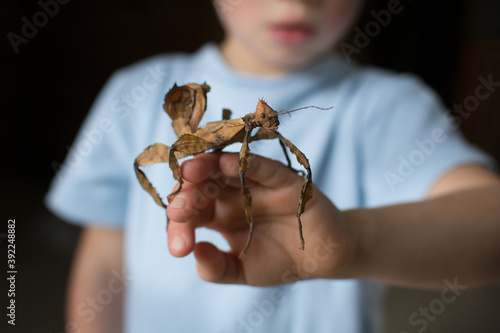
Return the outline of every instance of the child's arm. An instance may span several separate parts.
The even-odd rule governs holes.
[[[198,271],[202,278],[216,282],[258,285],[272,285],[310,278],[366,278],[395,284],[424,287],[442,287],[445,278],[453,284],[456,277],[459,285],[475,285],[500,281],[500,180],[492,173],[478,165],[463,166],[452,171],[440,179],[430,191],[429,200],[374,209],[359,209],[340,212],[317,188],[302,218],[306,243],[306,251],[300,251],[296,216],[298,196],[303,179],[279,163],[257,156],[253,157],[247,176],[251,181],[255,230],[246,258],[242,261],[237,259],[248,231],[244,214],[238,176],[238,156],[234,154],[205,154],[183,164],[183,176],[189,181],[167,209],[170,220],[168,236],[170,252],[176,256],[184,256],[193,250],[198,261]],[[224,254],[205,242],[195,246],[194,228],[204,225],[219,231],[227,238],[233,250],[231,254]],[[210,176],[222,172],[231,177],[228,185],[216,191]],[[180,235],[185,243],[173,240]],[[184,199],[184,209],[178,206]],[[199,198],[200,193],[208,194]],[[224,184],[219,180],[215,184]]]
[[[67,315],[68,323],[66,327],[68,331],[88,332],[97,333],[122,332],[122,317],[123,297],[125,285],[123,280],[119,282],[120,276],[123,276],[123,231],[119,229],[110,229],[95,227],[86,227],[82,233],[73,265],[69,285],[67,307]],[[107,299],[110,294],[113,300]]]
[[[487,283],[500,283],[500,181],[498,177],[479,165],[465,165],[447,173],[431,188],[428,199],[424,201],[366,210],[353,210],[346,213],[360,237],[359,259],[353,268],[353,273],[356,277],[379,280],[396,284],[427,287],[442,287],[445,279],[452,281],[457,278],[460,284],[469,286]]]

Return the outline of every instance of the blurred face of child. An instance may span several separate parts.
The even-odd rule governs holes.
[[[341,40],[351,28],[364,0],[215,0],[214,2],[226,34],[221,49],[227,60],[237,68],[245,70],[245,61],[254,66],[260,64],[270,72],[286,72],[304,66],[331,51]]]

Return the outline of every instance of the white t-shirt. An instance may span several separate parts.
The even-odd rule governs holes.
[[[175,84],[208,82],[212,89],[208,96],[208,107],[201,124],[221,119],[223,107],[232,109],[234,119],[254,111],[258,98],[264,98],[274,110],[289,110],[304,106],[335,107],[327,111],[312,108],[281,116],[279,131],[305,153],[310,161],[314,183],[341,209],[377,206],[422,199],[432,184],[451,168],[467,162],[491,163],[488,157],[464,141],[459,133],[453,129],[437,96],[415,77],[347,64],[339,56],[331,56],[297,72],[280,78],[264,78],[236,72],[228,67],[213,44],[207,44],[193,55],[179,54],[157,56],[132,65],[115,73],[99,95],[46,199],[48,206],[61,217],[78,224],[92,223],[125,229],[126,296],[125,325],[127,332],[344,332],[376,332],[379,326],[383,287],[377,284],[353,280],[309,280],[281,286],[264,288],[233,285],[218,285],[202,281],[196,273],[194,257],[174,258],[167,251],[165,211],[140,187],[133,169],[134,159],[148,146],[157,142],[171,145],[176,139],[169,116],[162,109],[164,94]],[[165,197],[176,184],[167,163],[145,168],[149,178]],[[251,152],[286,162],[277,140],[251,143]],[[229,248],[220,235],[205,229],[199,229],[196,240],[209,240],[223,249]],[[83,306],[79,314],[90,320],[89,308]],[[105,294],[93,296],[101,303],[107,303]],[[241,145],[233,145],[227,151],[238,151]],[[292,156],[295,168],[301,168]],[[304,262],[313,269],[314,263]]]

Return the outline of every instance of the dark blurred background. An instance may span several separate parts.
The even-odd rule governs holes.
[[[20,1],[3,2],[1,25],[1,106],[3,111],[2,144],[3,161],[1,165],[3,178],[1,208],[3,220],[0,235],[2,253],[7,253],[7,219],[16,218],[16,261],[18,272],[16,284],[16,327],[8,326],[8,332],[64,332],[64,293],[71,257],[80,229],[60,221],[43,206],[42,199],[54,174],[53,163],[62,161],[96,95],[111,73],[116,69],[153,54],[176,51],[196,51],[206,40],[221,41],[222,33],[210,1],[125,0],[77,1],[64,0],[45,22],[39,12],[44,10],[42,4],[55,3],[54,0]],[[494,81],[500,81],[500,0],[415,1],[402,1],[403,12],[392,16],[390,24],[382,29],[359,54],[353,54],[357,60],[403,72],[413,72],[420,76],[441,95],[447,107],[462,103],[467,96],[474,95],[479,76],[486,78],[491,74]],[[500,293],[498,288],[479,288],[465,293],[428,326],[425,332],[499,332]],[[461,128],[469,139],[500,160],[500,92],[493,92],[467,119],[463,119]],[[409,315],[439,296],[439,293],[392,288],[387,299],[387,332],[417,331],[408,321]],[[8,38],[10,32],[22,37],[23,19],[33,22],[34,14],[41,24],[38,31],[18,45],[17,54]],[[368,2],[366,12],[356,26],[363,30],[367,23],[374,20],[370,10],[386,10],[388,1],[373,0]],[[6,324],[5,309],[7,303],[6,286],[1,293],[2,327]],[[354,46],[354,34],[344,41]],[[6,255],[0,260],[5,273]]]

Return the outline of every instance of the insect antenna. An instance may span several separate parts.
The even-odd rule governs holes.
[[[277,112],[278,115],[289,114],[293,112],[309,108],[313,108],[321,110],[329,110],[333,108],[333,106],[328,108],[323,108],[315,106],[305,106],[307,107],[303,107],[291,110],[282,110]]]

